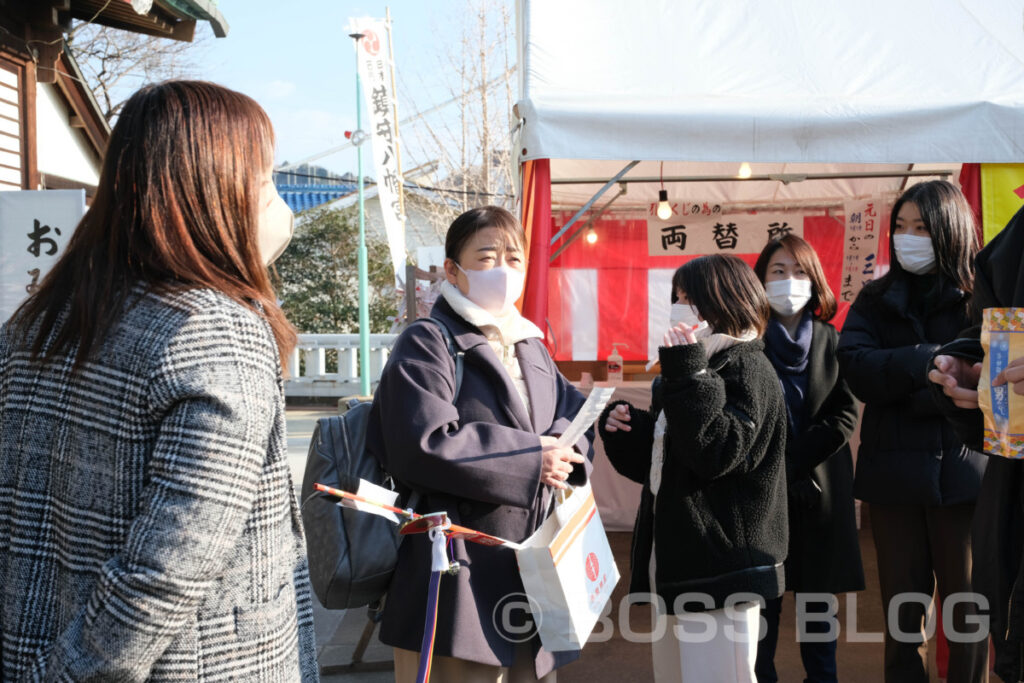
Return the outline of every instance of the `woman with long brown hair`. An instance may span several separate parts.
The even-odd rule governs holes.
[[[50,275],[0,330],[0,546],[0,581],[3,587],[1,680],[316,680],[317,674],[304,540],[286,457],[281,360],[293,347],[296,335],[275,301],[266,266],[285,248],[292,229],[291,215],[271,182],[273,134],[267,114],[249,97],[210,83],[173,81],[140,89],[126,104],[111,135],[95,199]]]

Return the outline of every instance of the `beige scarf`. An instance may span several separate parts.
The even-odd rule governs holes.
[[[441,285],[441,295],[458,315],[481,331],[507,371],[531,418],[532,412],[527,389],[516,355],[515,343],[530,338],[543,338],[543,333],[535,324],[523,317],[517,309],[513,308],[507,313],[499,317],[493,315],[466,297],[456,286],[444,280]]]
[[[717,333],[712,334],[699,341],[704,345],[706,354],[709,359],[715,354],[739,343],[752,341],[758,338],[757,330],[749,329],[740,334],[738,337]]]

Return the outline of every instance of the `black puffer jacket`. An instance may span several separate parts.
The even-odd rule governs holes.
[[[783,593],[788,530],[784,460],[787,423],[781,388],[772,366],[763,354],[763,342],[756,340],[729,347],[707,360],[702,344],[660,348],[662,375],[654,383],[652,409],[648,412],[630,406],[632,431],[605,432],[608,412],[622,401],[611,404],[598,423],[609,459],[621,474],[644,485],[633,541],[631,591],[656,593],[664,599],[669,613],[675,613],[673,602],[682,593],[702,593],[712,597],[712,608],[722,608],[731,594],[754,593],[771,600]],[[667,421],[660,489],[656,498],[651,493],[649,478],[656,417],[663,409]],[[648,578],[652,541],[656,538],[656,588],[651,591]],[[687,611],[701,608],[693,603],[687,603]]]
[[[946,281],[933,276],[934,287],[924,296],[921,276],[905,274],[891,281],[887,278],[868,284],[856,299],[843,326],[838,349],[841,371],[854,395],[864,403],[853,495],[869,503],[945,505],[974,501],[977,497],[985,464],[985,457],[965,447],[932,399],[927,372],[933,353],[943,344],[953,340],[969,323],[967,294]],[[916,286],[918,295],[910,295]]]

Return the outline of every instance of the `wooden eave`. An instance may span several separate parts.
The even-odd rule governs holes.
[[[5,30],[0,33],[0,44],[6,44],[13,50],[28,55],[37,66],[36,77],[39,82],[55,83],[57,78],[56,64],[61,51],[64,34],[70,30],[73,20],[89,21],[127,31],[187,42],[193,40],[198,19],[176,8],[166,1],[156,0],[146,15],[138,15],[127,0],[0,0],[0,24]],[[227,25],[212,2],[198,2],[196,10],[210,22],[217,36],[226,35]]]
[[[187,42],[193,41],[196,24],[196,19],[180,16],[155,2],[147,15],[137,14],[128,3],[123,0],[43,0],[62,7],[60,13],[70,18],[89,21],[124,30]]]
[[[55,81],[58,89],[71,108],[99,159],[103,157],[110,134],[110,128],[92,94],[82,82],[82,75],[65,50],[56,63],[55,68],[61,76]]]

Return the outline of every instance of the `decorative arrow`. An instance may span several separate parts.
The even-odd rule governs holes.
[[[462,539],[485,546],[501,546],[516,549],[521,548],[520,544],[487,534],[459,525],[451,524],[445,512],[430,513],[426,515],[418,514],[409,509],[403,509],[382,503],[369,498],[321,484],[316,482],[313,487],[318,491],[343,499],[370,505],[406,518],[407,522],[400,524],[399,535],[405,535],[425,532],[432,528],[448,525],[443,534],[452,539]]]

